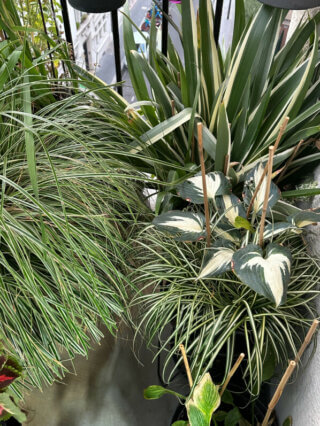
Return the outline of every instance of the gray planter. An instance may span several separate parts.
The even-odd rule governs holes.
[[[74,8],[83,12],[92,13],[101,13],[110,12],[116,10],[122,6],[123,6],[126,0],[68,0],[69,4]]]
[[[258,0],[262,3],[278,8],[296,10],[302,10],[306,9],[313,8],[320,6],[320,0]]]

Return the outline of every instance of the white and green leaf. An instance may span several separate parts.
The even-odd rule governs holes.
[[[234,246],[229,241],[225,240],[217,240],[212,247],[208,248],[205,253],[203,263],[198,279],[213,277],[219,275],[223,273],[231,270],[231,262],[233,255],[235,251]]]
[[[247,175],[245,179],[244,188],[244,200],[245,204],[249,205],[256,189],[259,183],[264,171],[264,166],[262,163],[258,163]],[[254,200],[253,205],[253,209],[257,214],[261,214],[264,202],[267,184],[267,177],[265,176]],[[280,197],[280,192],[277,186],[271,181],[267,210],[268,213],[270,210],[276,203]]]
[[[216,203],[219,213],[225,217],[229,221],[227,222],[231,223],[234,227],[236,222],[237,217],[242,216],[240,217],[246,218],[246,213],[240,199],[233,194],[228,195],[218,196],[216,199]]]
[[[204,202],[203,188],[202,175],[200,174],[188,179],[180,185],[178,186],[177,190],[180,197],[192,202],[196,204],[203,204]],[[217,196],[231,193],[231,186],[229,181],[222,172],[211,172],[206,175],[206,183],[208,199],[213,199]]]
[[[265,226],[264,232],[263,236],[264,240],[273,238],[286,232],[289,232],[297,234],[302,232],[299,228],[292,224],[287,222],[279,222],[275,223],[271,223]]]
[[[170,211],[162,214],[156,217],[152,222],[154,226],[158,229],[169,233],[175,236],[175,239],[179,241],[195,241],[203,238],[206,236],[205,225],[205,219],[204,215],[200,213],[184,212],[176,210],[178,211]]]
[[[314,223],[320,222],[320,212],[312,211],[301,211],[289,217],[289,221],[299,228],[304,227],[308,225],[310,225]]]
[[[264,296],[274,302],[278,306],[284,303],[286,299],[287,286],[290,280],[291,254],[288,249],[277,244],[272,243],[267,246],[264,258],[263,251],[261,247],[255,244],[251,244],[237,251],[233,256],[232,262],[234,271],[241,281],[259,294]]]

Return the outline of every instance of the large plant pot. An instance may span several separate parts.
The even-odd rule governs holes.
[[[298,10],[302,10],[306,9],[313,8],[320,6],[320,0],[258,0],[262,3],[279,8],[285,9]]]
[[[124,5],[126,0],[68,0],[69,4],[74,8],[83,12],[92,13],[103,13],[112,11],[117,9]]]

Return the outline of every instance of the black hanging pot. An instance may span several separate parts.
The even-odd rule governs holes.
[[[296,10],[301,10],[313,8],[320,6],[320,0],[258,0],[262,3],[278,8]]]
[[[110,12],[115,10],[123,6],[126,0],[68,0],[69,4],[74,8],[80,11],[88,13],[101,13]]]

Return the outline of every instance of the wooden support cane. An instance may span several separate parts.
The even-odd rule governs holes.
[[[180,343],[179,348],[181,352],[185,368],[187,375],[190,388],[191,389],[193,385],[193,381],[189,364],[186,354],[185,348],[183,344],[181,344]]]
[[[267,211],[269,198],[271,182],[272,178],[273,158],[275,150],[274,146],[270,146],[269,149],[269,156],[267,166],[268,173],[267,176],[267,181],[265,195],[260,225],[259,242],[259,244],[262,248],[263,242],[263,236]]]
[[[222,387],[220,392],[220,396],[221,398],[230,381],[233,376],[240,365],[245,356],[245,354],[243,353],[241,353],[238,358],[237,360],[228,374],[227,378]]]

